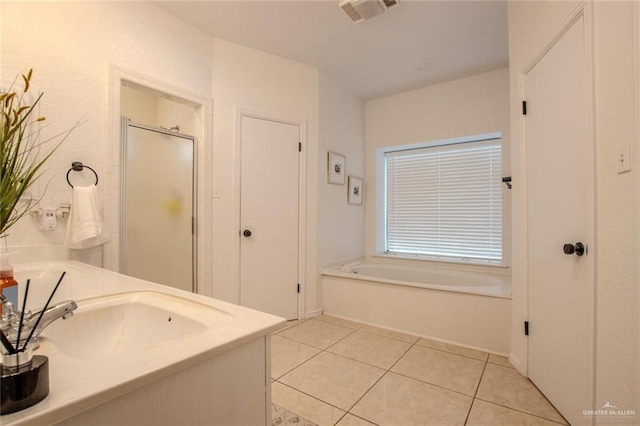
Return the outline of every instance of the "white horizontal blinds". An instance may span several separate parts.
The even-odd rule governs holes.
[[[413,255],[478,262],[502,263],[502,194],[501,139],[490,140],[391,152],[385,153],[386,173],[386,194],[387,222],[386,249],[388,253]]]

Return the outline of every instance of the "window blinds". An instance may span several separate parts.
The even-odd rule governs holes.
[[[385,153],[386,193],[386,253],[403,254],[473,262],[502,263],[502,178],[501,139],[482,141],[390,152]]]

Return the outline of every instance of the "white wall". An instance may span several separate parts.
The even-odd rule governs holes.
[[[41,3],[2,2],[2,52],[1,63],[2,79],[7,80],[34,67],[34,86],[45,93],[40,112],[48,118],[49,127],[43,132],[43,137],[65,130],[79,120],[85,121],[47,163],[48,172],[44,179],[49,181],[48,192],[42,202],[43,206],[56,206],[61,202],[70,202],[71,191],[64,178],[72,161],[78,160],[94,168],[104,184],[98,186],[106,201],[105,216],[110,212],[108,182],[117,177],[117,171],[108,169],[109,148],[117,146],[118,140],[107,141],[108,118],[106,112],[110,63],[207,97],[211,92],[211,38],[148,3],[140,2],[50,2]],[[64,225],[52,234],[36,230],[33,219],[27,217],[12,229],[9,244],[24,252],[33,252],[40,248],[61,248],[65,233]],[[103,251],[99,248],[75,253],[82,260],[101,265]],[[82,179],[78,174],[73,179]]]
[[[315,68],[220,40],[215,40],[150,4],[142,2],[98,2],[12,3],[2,2],[2,78],[10,78],[33,67],[35,71],[35,86],[46,92],[42,111],[52,124],[50,133],[67,128],[80,118],[86,121],[48,163],[51,181],[44,205],[70,201],[70,189],[63,178],[72,161],[79,160],[95,169],[103,182],[118,178],[117,169],[109,170],[107,146],[119,141],[106,141],[108,124],[106,111],[110,64],[199,95],[214,98],[214,141],[205,141],[207,149],[213,148],[213,165],[205,163],[214,185],[221,188],[221,198],[213,200],[213,219],[201,218],[200,225],[213,242],[205,243],[208,268],[200,268],[200,277],[204,282],[203,292],[231,302],[238,302],[238,258],[236,172],[236,110],[243,109],[305,123],[307,127],[307,145],[304,150],[307,159],[306,236],[307,275],[305,291],[307,310],[317,310],[317,254],[318,98],[318,72]],[[26,218],[12,229],[10,244],[21,250],[60,247],[64,240],[64,227],[48,234],[35,230],[32,218]],[[80,259],[101,265],[102,249],[78,254]],[[106,187],[99,185],[106,201],[113,198]],[[106,213],[117,214],[113,207],[107,204]],[[212,185],[208,179],[198,183],[208,188]],[[164,110],[159,105],[156,112],[159,118]],[[213,267],[213,280],[208,276]],[[204,152],[205,160],[211,157]]]
[[[638,320],[635,299],[638,276],[638,215],[635,198],[638,190],[638,169],[624,174],[617,174],[616,165],[620,146],[626,144],[635,147],[637,132],[635,125],[637,108],[635,96],[639,73],[634,64],[634,39],[637,35],[633,20],[633,2],[595,2],[588,7],[593,7],[594,27],[595,88],[596,174],[596,312],[596,406],[584,408],[598,408],[608,401],[623,409],[640,409],[634,374],[638,369]],[[522,157],[522,143],[520,139],[520,103],[523,98],[518,85],[520,72],[534,57],[538,50],[577,6],[576,2],[516,2],[509,2],[509,28],[510,50],[513,171],[514,179],[518,179],[521,173],[518,167]],[[527,342],[521,331],[521,323],[526,319],[527,305],[524,264],[522,251],[525,232],[524,213],[526,199],[514,191],[513,214],[514,271],[512,349],[511,355],[518,361],[518,369],[526,374],[527,357]]]
[[[634,147],[637,136],[635,90],[640,82],[633,52],[637,43],[632,2],[594,2],[595,53],[597,192],[597,263],[596,268],[597,298],[597,344],[596,405],[600,406],[608,401],[615,400],[620,407],[634,407],[640,414],[640,396],[632,394],[635,383],[632,373],[636,363],[640,362],[640,354],[634,344],[638,326],[636,308],[633,297],[640,281],[636,267],[638,260],[638,241],[637,237],[638,213],[635,209],[636,188],[640,183],[637,169],[625,174],[617,175],[617,162],[620,150],[624,145]],[[631,156],[639,154],[632,151]]]
[[[346,177],[350,175],[364,178],[364,102],[346,91],[341,85],[324,74],[320,74],[319,112],[320,116],[320,140],[318,162],[318,265],[317,283],[323,282],[320,273],[322,269],[342,262],[346,262],[364,257],[364,206],[351,205],[347,204],[348,184],[348,177],[343,185],[329,184],[327,180],[328,156],[329,151],[340,153],[346,157]],[[325,308],[324,303],[323,286],[318,284],[318,308]],[[365,194],[369,190],[365,187]]]
[[[214,99],[214,142],[213,185],[220,187],[221,197],[213,200],[213,297],[236,303],[239,301],[239,192],[237,142],[237,127],[238,109],[246,110],[276,118],[306,123],[307,134],[303,153],[307,162],[306,189],[306,278],[303,283],[307,313],[317,309],[317,236],[318,118],[318,69],[253,49],[241,46],[214,38],[213,49],[212,95]]]
[[[158,99],[156,95],[150,92],[127,86],[121,87],[121,100],[120,111],[121,115],[129,118],[135,122],[151,126],[157,124],[157,103]]]
[[[500,70],[435,85],[367,102],[365,107],[366,145],[365,149],[366,179],[366,217],[365,240],[366,256],[376,255],[376,149],[383,147],[387,147],[496,132],[502,132],[503,144],[503,176],[510,176],[509,69]],[[504,225],[503,230],[505,243],[503,253],[506,265],[510,265],[510,205],[511,201],[510,192],[505,188],[503,201],[504,209]]]
[[[364,178],[364,102],[346,91],[341,85],[325,75],[320,74],[320,144],[318,160],[319,175],[318,180],[319,189],[318,196],[318,253],[320,266],[357,258],[364,257],[364,206],[348,205],[347,200],[347,183],[340,185],[329,184],[327,180],[327,157],[329,150],[346,156],[346,174]]]

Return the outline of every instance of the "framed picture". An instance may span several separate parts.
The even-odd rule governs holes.
[[[354,205],[363,205],[363,180],[360,178],[352,176],[348,176],[348,203]]]
[[[342,185],[346,184],[345,183],[346,161],[346,157],[340,154],[332,152],[328,152],[328,183],[333,184]]]

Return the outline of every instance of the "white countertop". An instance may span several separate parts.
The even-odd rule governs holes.
[[[68,299],[75,300],[81,307],[83,300],[114,294],[138,291],[151,291],[173,295],[215,308],[231,315],[231,320],[222,322],[202,333],[182,339],[160,351],[139,352],[115,354],[98,360],[73,358],[63,352],[43,343],[35,353],[49,357],[50,392],[47,398],[34,406],[18,412],[0,417],[0,425],[49,424],[57,422],[212,358],[231,349],[277,330],[285,323],[284,319],[236,305],[134,278],[74,261],[15,265],[16,278],[29,278],[27,271],[50,269],[68,272],[51,304]],[[28,309],[43,307],[60,274],[51,274],[43,279],[32,279],[29,295]],[[68,320],[57,321],[73,321],[73,317]]]

